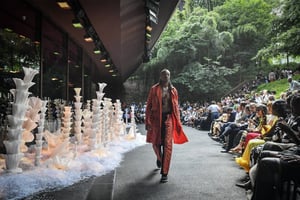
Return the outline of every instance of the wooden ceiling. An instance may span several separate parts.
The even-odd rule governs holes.
[[[96,64],[96,69],[93,70],[93,81],[98,82],[109,81],[124,82],[130,75],[136,71],[143,62],[146,44],[145,39],[146,15],[146,2],[143,0],[69,0],[69,2],[77,3],[82,8],[88,19],[109,55],[118,72],[118,76],[112,77],[108,70],[100,60],[100,56],[93,54],[94,44],[85,42],[82,37],[85,35],[85,29],[75,29],[72,25],[72,21],[75,17],[74,10],[63,10],[57,5],[55,0],[29,0],[26,1],[42,12],[42,14],[49,18],[59,27],[63,30],[78,44],[89,54]],[[152,48],[158,39],[180,0],[161,0],[159,4],[158,24],[152,23],[151,39],[147,46],[148,50]]]

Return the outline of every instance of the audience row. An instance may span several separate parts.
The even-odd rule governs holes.
[[[234,155],[236,164],[244,169],[246,177],[243,182],[236,183],[237,186],[245,188],[248,192],[251,191],[253,200],[264,199],[283,199],[289,196],[289,199],[295,199],[299,197],[298,189],[300,178],[299,174],[300,164],[300,93],[294,92],[285,99],[270,100],[267,104],[254,102],[241,102],[236,106],[236,110],[231,108],[224,109],[217,119],[212,120],[209,134],[211,138],[221,143],[223,148],[222,153],[230,153]]]
[[[269,199],[300,199],[300,172],[300,105],[300,83],[287,76],[289,86],[285,93],[281,94],[279,99],[275,99],[274,93],[266,91],[259,93],[252,93],[252,95],[232,95],[225,98],[219,102],[213,101],[209,104],[200,105],[187,102],[182,105],[181,110],[182,122],[186,125],[199,129],[209,131],[208,134],[212,139],[220,143],[223,148],[220,152],[232,154],[235,162],[239,167],[245,171],[245,175],[236,185],[245,189],[252,200]]]

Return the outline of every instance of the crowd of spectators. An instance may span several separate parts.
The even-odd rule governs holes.
[[[286,70],[278,76],[278,73],[270,73],[268,77],[254,81],[252,85],[247,84],[238,91],[239,93],[222,98],[219,102],[212,101],[204,104],[186,102],[181,105],[182,120],[183,124],[202,130],[207,130],[210,137],[221,144],[222,148],[219,153],[228,153],[232,154],[237,165],[245,170],[245,177],[241,177],[241,182],[236,183],[237,186],[244,188],[253,200],[264,199],[285,199],[288,195],[288,199],[294,199],[299,198],[299,190],[300,174],[299,176],[300,162],[300,83],[292,78],[290,70]],[[279,78],[286,78],[289,84],[286,91],[276,99],[274,92],[265,90],[259,93],[252,92],[252,87],[257,87],[256,83],[271,82]],[[219,107],[217,110],[215,106]]]
[[[231,92],[230,96],[234,98],[238,98],[245,95],[251,94],[251,92],[255,90],[258,86],[264,83],[267,83],[275,81],[275,80],[286,79],[290,77],[294,74],[298,74],[299,72],[297,71],[293,72],[292,70],[286,69],[281,69],[283,70],[278,69],[273,71],[272,71],[267,75],[263,75],[263,73],[259,71],[254,80],[246,82],[235,91],[233,92]]]
[[[131,123],[131,118],[134,116],[135,123],[138,124],[142,124],[144,123],[146,107],[146,101],[145,103],[139,102],[140,103],[133,102],[130,104],[123,103],[122,105],[123,117],[123,121],[126,123]],[[135,112],[134,113],[132,116],[131,112]]]
[[[296,189],[300,180],[300,101],[300,85],[299,81],[293,79],[291,70],[284,69],[270,72],[267,76],[263,76],[262,73],[258,73],[255,80],[246,83],[239,88],[235,93],[228,95],[217,101],[213,100],[209,102],[182,102],[180,105],[181,120],[184,125],[208,132],[209,137],[220,143],[222,147],[219,153],[229,153],[234,155],[236,164],[246,171],[242,182],[238,182],[236,185],[243,188],[252,194],[252,200],[269,199],[282,199],[281,197],[292,191],[293,195],[297,195]],[[146,107],[146,102],[134,103],[129,104],[123,103],[122,106],[124,122],[129,123],[134,119],[135,123],[140,124],[144,123]],[[285,93],[281,94],[279,99],[275,99],[275,92],[264,90],[258,93],[253,91],[261,84],[274,81],[278,79],[287,79],[289,84]],[[4,110],[5,106],[0,109]]]
[[[246,83],[237,91],[233,94],[227,96],[218,101],[213,101],[201,103],[197,102],[182,102],[180,106],[181,120],[183,124],[200,130],[205,130],[212,139],[220,143],[222,147],[219,153],[228,153],[233,154],[236,164],[245,170],[245,177],[241,177],[241,182],[236,183],[237,186],[244,188],[253,200],[268,199],[281,199],[287,195],[298,195],[298,182],[300,182],[300,132],[300,84],[297,80],[293,80],[292,73],[289,69],[279,71],[271,72],[266,76],[261,76],[259,73],[254,81]],[[258,93],[253,91],[260,84],[284,78],[288,80],[287,90],[276,99],[275,92],[264,90]],[[136,117],[135,121],[142,124],[145,116],[146,101],[145,103],[134,103],[128,106],[124,106],[124,119],[130,122],[130,115],[126,116],[133,105]]]
[[[246,171],[242,182],[238,182],[236,185],[252,192],[252,200],[269,199],[282,199],[281,197],[292,191],[293,195],[297,195],[297,188],[300,181],[300,101],[300,85],[299,81],[293,79],[291,70],[284,69],[272,71],[266,76],[258,73],[255,80],[246,83],[239,88],[235,93],[227,95],[218,101],[214,100],[207,102],[182,102],[180,106],[180,114],[183,125],[189,126],[201,130],[205,130],[212,139],[220,143],[222,147],[219,153],[229,153],[234,155],[236,164]],[[135,123],[140,124],[144,123],[146,107],[146,102],[134,103],[129,104],[123,103],[122,106],[124,122],[129,123],[134,119]],[[275,99],[275,92],[264,90],[259,93],[253,92],[260,84],[265,83],[272,82],[279,79],[287,79],[289,84],[285,93],[281,94],[279,99]],[[1,112],[0,119],[4,119],[7,106],[1,106]]]

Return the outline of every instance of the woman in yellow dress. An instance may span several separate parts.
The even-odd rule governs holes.
[[[253,139],[249,140],[241,157],[236,158],[235,161],[247,172],[249,172],[251,166],[250,162],[250,158],[251,150],[255,147],[259,145],[263,144],[267,141],[271,140],[272,137],[274,133],[275,135],[275,129],[277,122],[279,118],[285,118],[287,117],[287,113],[286,106],[282,106],[286,104],[284,100],[278,100],[273,103],[272,104],[272,110],[271,108],[272,115],[269,116],[269,119],[267,125],[265,125],[259,136]]]

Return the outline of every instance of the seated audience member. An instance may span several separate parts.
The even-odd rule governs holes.
[[[246,183],[239,185],[247,189],[253,189],[253,200],[268,199],[280,199],[279,195],[282,191],[283,181],[293,180],[300,181],[299,173],[300,165],[299,161],[300,149],[300,132],[299,134],[300,126],[300,98],[299,94],[293,96],[290,102],[292,115],[288,119],[286,123],[285,120],[279,119],[277,123],[277,131],[282,137],[282,143],[271,142],[267,142],[263,145],[263,149],[259,158],[255,165],[251,167],[249,174],[250,180]]]
[[[209,113],[202,108],[201,107],[199,114],[195,120],[194,123],[194,127],[198,128],[196,129],[205,130],[209,130],[211,122],[211,117]]]
[[[226,126],[226,124],[234,122],[236,114],[236,111],[231,107],[225,107],[223,113],[218,119],[214,121],[211,132],[213,137],[211,138],[215,139],[219,139],[220,134],[223,129],[225,129],[222,127]]]
[[[226,127],[230,126],[232,127],[239,126],[247,121],[246,119],[249,117],[250,111],[249,109],[245,109],[247,103],[243,102],[234,106],[237,108],[231,111],[230,109],[229,112],[231,113],[229,118],[228,121],[229,122],[224,123],[223,126],[222,125],[220,129],[219,140],[221,140],[223,142],[225,142],[225,139],[223,134],[225,130]],[[249,108],[249,107],[250,106],[246,107]]]
[[[218,132],[217,136],[219,140],[221,138],[219,138],[224,131],[226,127],[233,123],[237,123],[242,120],[240,119],[244,116],[241,115],[243,115],[243,111],[236,111],[239,110],[240,106],[239,105],[237,110],[232,107],[228,107],[226,112],[227,118],[227,120],[223,120],[223,123],[220,123],[218,128]]]
[[[290,92],[297,91],[295,90],[299,91],[300,89],[300,82],[295,80],[293,80],[293,79],[290,75],[287,80],[288,80],[289,86],[288,91]]]
[[[243,149],[241,144],[241,139],[243,134],[248,128],[252,128],[258,126],[259,122],[258,120],[259,120],[256,113],[257,113],[256,109],[257,105],[254,103],[250,103],[249,110],[250,108],[250,113],[248,119],[247,117],[247,122],[237,129],[234,129],[234,131],[230,131],[223,134],[226,136],[228,136],[227,141],[228,146],[227,146],[226,150],[231,153],[241,153]]]
[[[242,136],[239,143],[235,148],[241,149],[242,151],[247,144],[250,138],[253,138],[258,136],[265,132],[264,128],[267,123],[267,106],[266,106],[263,104],[262,104],[256,107],[256,114],[259,122],[257,126],[256,123],[252,120],[250,118],[250,127],[249,124],[247,130],[243,132]]]
[[[212,121],[212,116],[210,112],[209,111],[204,113],[206,114],[204,115],[203,116],[207,115],[205,116],[207,117],[203,117],[200,123],[200,126],[202,130],[210,130],[210,128]]]
[[[268,135],[266,135],[265,140],[267,142],[254,148],[251,152],[251,166],[255,165],[256,164],[259,157],[260,157],[261,151],[265,150],[278,151],[283,151],[283,150],[295,145],[286,135],[277,124],[280,122],[286,121],[287,122],[291,120],[291,109],[290,107],[292,95],[291,95],[285,100],[277,100],[276,102],[278,108],[280,108],[280,112],[277,113],[281,113],[279,116],[284,114],[285,112],[286,116],[287,117],[279,117],[276,124],[274,132],[271,137]]]
[[[236,141],[239,141],[240,137],[239,138],[239,133],[247,129],[248,125],[248,119],[256,117],[255,111],[256,107],[256,105],[254,104],[246,104],[244,108],[244,114],[240,119],[240,120],[235,123],[229,123],[228,126],[225,127],[223,132],[221,132],[220,137],[219,136],[220,141],[224,143],[224,146],[225,150],[220,151],[223,153],[229,152],[233,147],[237,145]]]
[[[222,114],[222,111],[218,104],[214,101],[212,101],[210,105],[207,107],[207,111],[210,113],[212,122],[218,118],[219,118],[220,114],[221,112]]]
[[[273,116],[270,116],[270,119],[268,119],[268,125],[267,125],[269,130],[265,133],[261,135],[260,134],[257,138],[251,139],[250,139],[241,157],[236,158],[236,162],[248,172],[250,168],[250,154],[252,149],[257,146],[261,144],[263,144],[267,141],[271,140],[272,136],[276,134],[275,130],[277,125],[278,119],[279,118],[283,118],[284,120],[287,116],[286,101],[282,100],[277,100],[279,101],[275,101],[272,105],[272,112]]]

